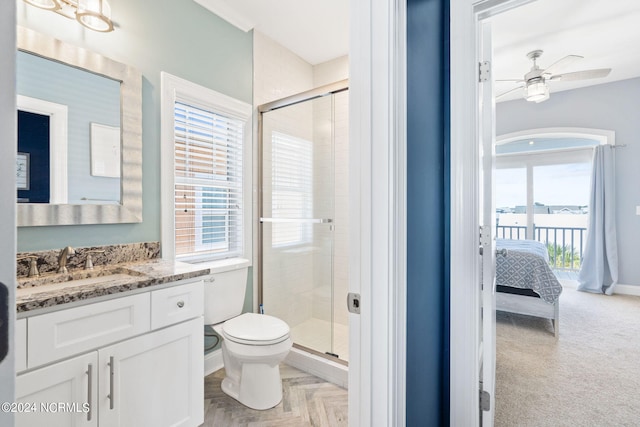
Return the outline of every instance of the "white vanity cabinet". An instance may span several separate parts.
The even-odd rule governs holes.
[[[16,403],[24,405],[33,404],[37,412],[17,412],[16,425],[21,427],[42,426],[130,426],[134,427],[199,426],[204,420],[204,387],[202,282],[198,281],[132,295],[27,318],[27,372],[18,375],[16,382]],[[57,413],[43,412],[41,406],[64,404],[68,406],[61,410],[56,406]]]
[[[203,326],[202,319],[196,319],[133,339],[99,350],[100,372],[100,405],[99,426],[110,426],[155,427],[160,426],[199,426],[203,421],[202,415],[204,406],[203,383]]]
[[[18,376],[16,383],[16,403],[20,406],[16,415],[16,427],[46,426],[52,427],[98,426],[97,397],[97,378],[98,356],[97,351],[67,360],[30,372]],[[69,405],[62,408],[58,404]]]

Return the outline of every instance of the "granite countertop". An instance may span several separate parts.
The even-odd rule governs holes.
[[[124,292],[206,275],[210,273],[210,268],[205,265],[190,264],[176,261],[168,261],[155,259],[136,263],[124,263],[111,266],[96,268],[92,270],[78,270],[67,273],[48,274],[38,277],[18,279],[18,287],[16,293],[17,312],[20,313]]]

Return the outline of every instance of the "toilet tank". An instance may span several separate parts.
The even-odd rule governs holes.
[[[219,273],[214,273],[204,278],[204,324],[209,325],[220,323],[237,316],[241,314],[243,308],[246,290],[248,267],[242,267],[237,269]]]

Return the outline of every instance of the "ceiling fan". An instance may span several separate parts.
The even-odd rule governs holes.
[[[519,86],[501,94],[495,98],[498,99],[517,91],[523,89],[523,97],[528,101],[539,103],[549,99],[549,81],[571,81],[606,77],[611,72],[611,68],[585,70],[560,74],[555,74],[583,57],[578,55],[568,55],[554,63],[545,69],[541,69],[536,62],[543,52],[542,50],[535,50],[528,53],[527,57],[533,61],[533,65],[530,71],[524,75],[524,79],[517,79],[495,80],[498,82],[514,82],[519,84]]]

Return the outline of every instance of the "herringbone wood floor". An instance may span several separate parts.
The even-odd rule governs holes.
[[[285,427],[289,426],[294,427],[334,427],[347,426],[348,402],[348,391],[314,376],[284,364],[280,364],[281,374],[283,381],[283,401],[274,408],[264,411],[253,410],[244,406],[221,391],[220,384],[224,376],[224,369],[220,370],[205,378],[205,427],[266,427],[270,426]]]

